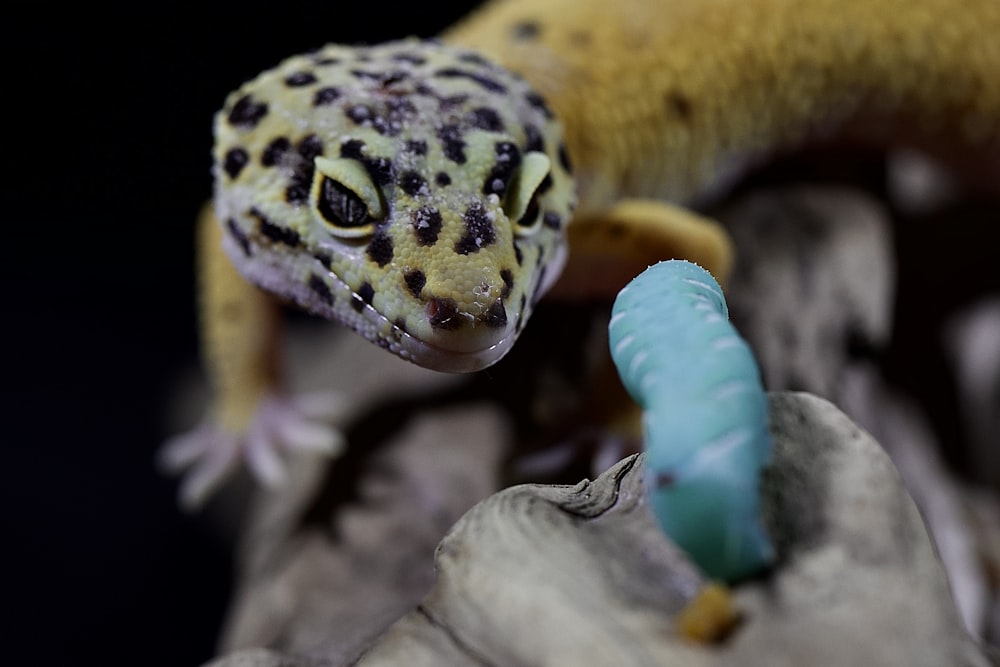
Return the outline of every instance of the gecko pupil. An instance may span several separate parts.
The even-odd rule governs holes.
[[[338,227],[347,228],[359,227],[371,223],[367,207],[356,194],[341,184],[329,178],[324,178],[320,190],[318,209],[326,221]]]

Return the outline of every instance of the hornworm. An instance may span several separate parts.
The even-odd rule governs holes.
[[[761,383],[759,369],[749,347],[728,320],[728,310],[720,286],[709,273],[691,262],[672,260],[653,265],[628,284],[617,296],[609,325],[611,354],[625,387],[642,408],[648,482],[653,511],[664,531],[710,576],[729,581],[752,574],[773,559],[773,549],[759,516],[759,480],[762,467],[769,461],[771,444],[767,423],[767,399]]]

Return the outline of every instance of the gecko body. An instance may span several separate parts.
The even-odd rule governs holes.
[[[206,425],[164,450],[173,468],[195,467],[195,477],[182,492],[188,504],[198,504],[244,455],[262,479],[280,480],[280,449],[291,446],[332,450],[337,436],[283,396],[276,343],[278,310],[254,285],[346,325],[399,356],[438,370],[470,371],[495,363],[510,348],[537,300],[553,285],[564,295],[612,294],[649,265],[668,256],[696,260],[724,282],[731,256],[728,239],[713,222],[680,207],[718,190],[759,159],[832,133],[891,144],[904,140],[945,155],[974,153],[988,176],[1000,171],[1000,2],[939,0],[618,0],[493,0],[442,35],[442,42],[407,40],[374,47],[331,46],[286,61],[232,93],[216,120],[214,207],[201,217],[202,314],[205,356],[216,398]]]

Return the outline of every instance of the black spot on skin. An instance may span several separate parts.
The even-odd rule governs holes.
[[[252,257],[252,248],[247,236],[238,225],[235,220],[230,218],[226,223],[227,228],[230,234],[237,243],[246,257]]]
[[[314,158],[323,154],[324,147],[321,139],[316,134],[309,134],[300,141],[297,147],[297,151],[302,158],[309,162],[313,162]]]
[[[496,162],[485,179],[482,190],[483,194],[496,194],[502,197],[506,190],[513,172],[521,163],[520,152],[514,143],[508,142],[496,142],[495,147]]]
[[[419,298],[420,294],[426,283],[426,276],[423,271],[416,269],[404,273],[404,280],[408,290],[415,298]]]
[[[441,214],[436,208],[430,207],[423,207],[411,213],[411,222],[419,245],[424,246],[433,246],[437,241],[443,226],[443,220]]]
[[[448,298],[436,298],[429,301],[427,306],[427,310],[430,325],[434,328],[444,330],[455,330],[461,327],[465,318],[458,317],[459,311],[456,300]]]
[[[360,160],[364,159],[363,151],[365,145],[363,141],[355,139],[351,139],[342,143],[340,147],[340,156],[344,158]]]
[[[359,313],[364,310],[365,303],[358,294],[353,294],[351,301],[351,306],[355,311]]]
[[[249,161],[249,155],[243,148],[231,148],[226,152],[223,162],[223,169],[231,179],[237,178],[240,173]]]
[[[478,73],[455,68],[445,68],[434,73],[434,76],[445,78],[466,78],[471,80],[478,84],[485,89],[491,92],[505,94],[507,91],[506,87],[490,78]]]
[[[402,129],[403,122],[407,116],[413,113],[415,109],[409,100],[396,99],[387,101],[384,112],[380,112],[372,106],[358,104],[350,106],[345,109],[345,115],[355,123],[364,127],[370,127],[380,134],[387,136],[397,136]]]
[[[488,328],[501,328],[507,325],[507,316],[506,309],[503,304],[501,299],[497,299],[483,315],[479,318]]]
[[[525,310],[527,303],[527,297],[523,292],[520,297],[519,307],[519,311],[523,314]]]
[[[668,112],[685,122],[690,121],[692,113],[692,105],[689,99],[681,93],[676,91],[670,91],[665,95],[665,100]]]
[[[513,248],[515,255],[516,262],[520,267],[523,263],[523,253],[519,245],[518,245],[516,241],[513,244]]]
[[[268,167],[274,166],[278,164],[286,153],[291,149],[291,144],[288,138],[284,137],[278,137],[270,142],[263,151],[261,157],[261,162],[263,166]]]
[[[363,282],[358,290],[358,294],[365,304],[371,304],[372,300],[374,296],[374,290],[371,284],[367,282]]]
[[[531,124],[526,124],[524,127],[526,137],[525,148],[526,152],[534,151],[541,152],[545,152],[545,144],[541,133],[537,127]]]
[[[322,106],[330,104],[341,97],[341,93],[340,88],[329,86],[321,88],[314,93],[313,104],[315,106]]]
[[[615,239],[620,239],[628,235],[628,230],[626,226],[620,222],[610,222],[602,226],[603,228],[604,232],[607,237]]]
[[[538,94],[533,92],[528,92],[525,97],[526,101],[532,106],[543,113],[547,119],[553,119],[553,114],[542,97]]]
[[[283,227],[273,222],[256,208],[251,208],[249,214],[258,220],[261,234],[273,242],[282,244],[293,248],[300,246],[300,235],[294,230]]]
[[[362,80],[374,81],[383,87],[388,87],[408,77],[407,73],[401,70],[383,71],[374,72],[365,70],[350,70],[351,75]]]
[[[334,301],[333,295],[329,287],[319,276],[312,274],[310,277],[308,284],[309,288],[328,306],[332,306]]]
[[[419,83],[414,87],[413,91],[415,94],[424,96],[433,97],[438,97],[437,92],[433,89],[425,84]]]
[[[522,21],[511,26],[511,35],[514,40],[529,40],[536,39],[539,35],[541,31],[541,27],[537,22],[531,21]]]
[[[373,113],[370,107],[366,105],[357,104],[349,106],[345,110],[345,115],[352,121],[357,124],[363,124],[371,119]]]
[[[407,79],[409,75],[405,72],[401,70],[396,70],[386,73],[382,76],[380,82],[383,88],[388,88],[401,81]]]
[[[340,59],[332,57],[321,57],[314,58],[314,63],[319,66],[323,66],[336,65],[341,63]]]
[[[373,182],[379,185],[386,185],[392,181],[393,171],[393,166],[390,159],[379,157],[374,158],[363,158],[362,161]]]
[[[385,158],[371,158],[364,155],[364,141],[353,139],[341,143],[340,154],[341,158],[355,159],[361,162],[365,167],[371,179],[378,185],[386,185],[392,181],[393,169],[391,161]]]
[[[397,318],[393,324],[394,328],[403,333],[408,333],[405,320],[401,318]]]
[[[509,269],[504,269],[499,273],[504,283],[504,288],[501,294],[501,298],[506,302],[512,291],[514,283],[513,272]]]
[[[462,137],[461,130],[457,125],[451,124],[442,126],[438,131],[437,136],[441,141],[444,154],[448,159],[458,164],[464,164],[467,159],[464,151],[466,144]]]
[[[441,111],[448,111],[461,106],[467,102],[469,97],[467,94],[454,94],[456,95],[447,96],[439,98],[439,106]]]
[[[495,227],[480,203],[476,202],[469,206],[463,216],[463,220],[465,224],[465,234],[455,243],[455,251],[460,254],[467,255],[478,251],[482,248],[490,245],[496,241]]]
[[[301,140],[296,147],[296,151],[299,157],[291,175],[288,186],[285,191],[285,198],[288,203],[295,205],[300,205],[308,199],[315,168],[313,159],[323,153],[323,144],[321,139],[314,134],[309,134]]]
[[[565,171],[570,172],[572,171],[571,164],[568,154],[567,149],[564,143],[560,143],[558,150],[558,156],[559,162]]]
[[[470,111],[469,118],[470,124],[475,127],[486,131],[495,132],[502,132],[504,129],[504,125],[499,115],[495,110],[488,107],[479,107]]]
[[[382,77],[382,73],[376,72],[372,72],[361,70],[353,69],[355,70],[350,70],[350,74],[356,78],[364,80],[380,81]]]
[[[547,227],[557,231],[561,228],[562,221],[560,216],[556,213],[552,212],[546,212],[543,217],[542,222]]]
[[[485,67],[492,67],[491,63],[484,57],[476,53],[467,52],[458,56],[458,60],[468,63]]]
[[[417,66],[422,65],[427,61],[421,56],[404,52],[395,54],[391,57],[394,61],[406,62]]]
[[[392,238],[383,231],[378,231],[373,236],[367,248],[367,253],[370,259],[382,267],[389,263],[393,259],[394,251]]]
[[[427,154],[428,148],[427,143],[422,140],[408,140],[405,145],[405,149],[406,151],[415,155],[424,156]]]
[[[238,322],[243,319],[244,313],[240,303],[235,301],[227,301],[220,305],[219,312],[222,318],[223,319],[230,322]]]
[[[307,201],[309,194],[309,179],[303,174],[297,172],[292,175],[290,184],[286,187],[285,194],[285,200],[290,204],[298,206]]]
[[[307,71],[300,71],[292,74],[285,78],[284,82],[287,87],[302,87],[310,85],[317,81],[315,75]]]
[[[228,116],[228,122],[232,125],[245,130],[254,128],[263,117],[267,115],[268,111],[268,105],[264,102],[255,102],[250,95],[244,95],[233,106]]]
[[[445,187],[451,184],[452,180],[450,176],[445,172],[438,172],[435,177],[435,181],[437,185],[441,187]]]
[[[331,269],[332,261],[332,257],[328,253],[322,252],[318,252],[313,255],[320,263],[323,266],[327,269]]]
[[[416,113],[416,108],[410,100],[404,97],[391,97],[386,100],[385,104],[391,120],[399,121],[412,114]]]
[[[422,191],[426,191],[427,184],[425,179],[418,173],[414,171],[406,171],[399,178],[399,186],[404,192],[412,197],[415,196]]]

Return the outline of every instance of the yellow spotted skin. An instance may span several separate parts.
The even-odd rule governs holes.
[[[716,224],[682,208],[725,187],[749,166],[777,152],[835,135],[890,144],[907,141],[949,157],[975,155],[982,179],[996,183],[1000,166],[1000,0],[492,0],[433,42],[407,40],[371,47],[328,46],[312,54],[290,58],[231,94],[216,119],[214,224],[221,241],[202,248],[202,316],[206,355],[217,398],[203,447],[189,437],[175,461],[213,450],[216,437],[256,453],[257,469],[275,471],[265,445],[282,446],[272,432],[303,433],[302,421],[281,421],[288,404],[263,421],[257,405],[278,394],[276,308],[255,289],[246,289],[224,265],[268,292],[343,324],[399,356],[440,371],[471,371],[493,364],[509,350],[537,301],[561,274],[569,240],[571,262],[555,289],[565,296],[609,296],[658,258],[681,257],[699,262],[724,281],[731,263],[730,242]],[[230,461],[224,456],[201,479],[210,479]]]

